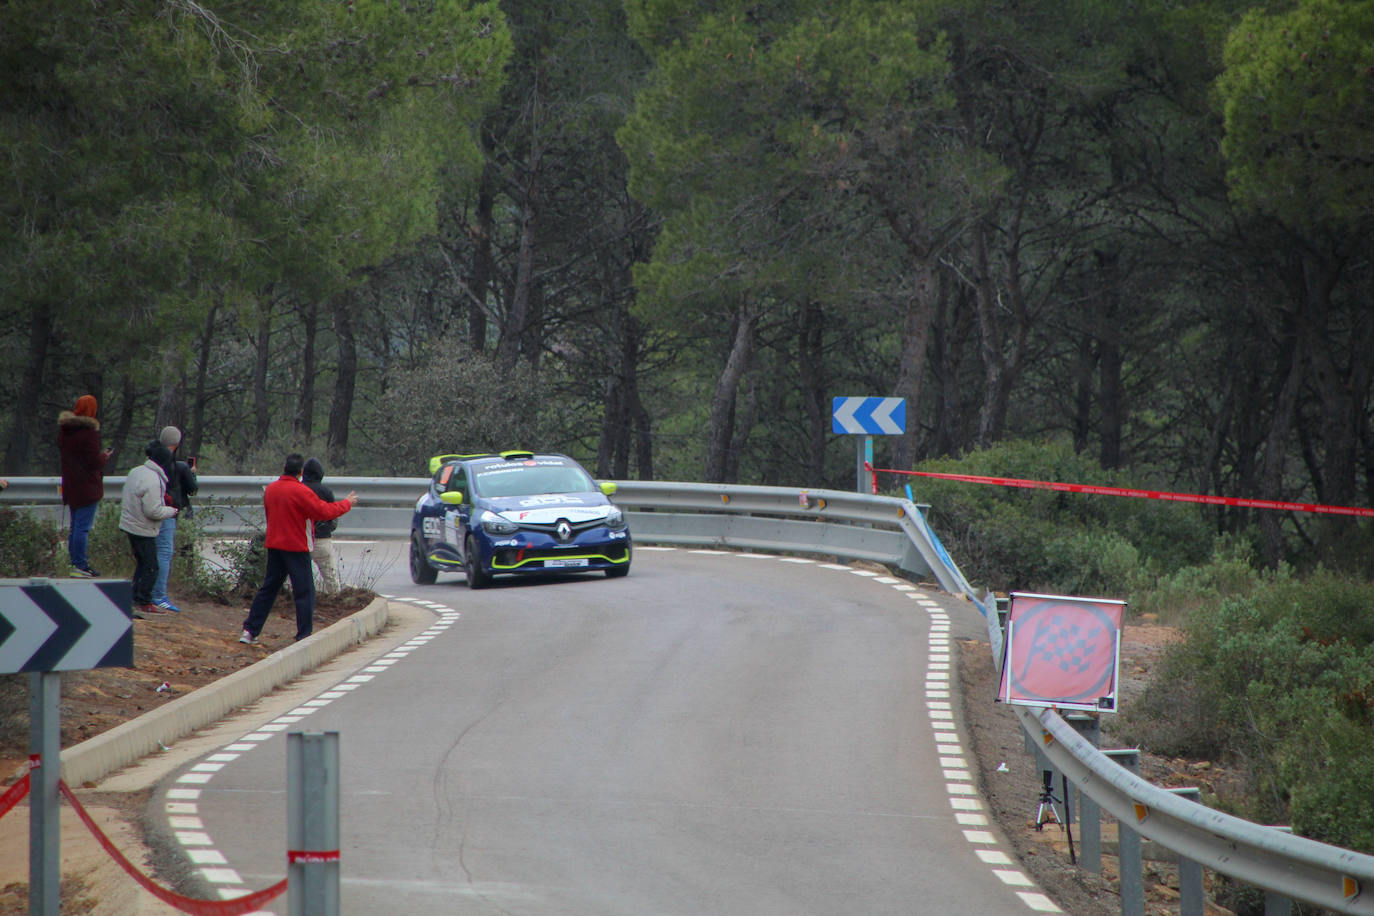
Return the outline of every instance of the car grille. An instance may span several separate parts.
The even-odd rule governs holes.
[[[557,522],[545,524],[527,523],[520,523],[520,529],[543,533],[556,537]],[[581,532],[605,525],[605,519],[595,519],[576,523],[566,520],[569,524],[574,535]]]
[[[604,544],[600,549],[587,550],[574,548],[568,549],[547,548],[543,549],[513,548],[501,548],[495,551],[493,562],[493,568],[511,569],[537,561],[578,557],[586,557],[594,561],[623,562],[628,558],[628,546],[623,543]]]

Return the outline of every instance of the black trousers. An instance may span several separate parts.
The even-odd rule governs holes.
[[[127,532],[135,564],[135,568],[131,578],[132,592],[132,603],[137,610],[139,606],[150,604],[152,591],[159,569],[155,536],[142,536]]]
[[[266,576],[253,600],[243,626],[254,638],[260,634],[283,583],[289,578],[293,592],[297,623],[296,641],[303,639],[313,632],[314,584],[309,551],[289,551],[267,548]]]

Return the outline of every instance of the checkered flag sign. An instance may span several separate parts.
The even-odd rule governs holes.
[[[998,697],[999,701],[1029,705],[1090,709],[1115,709],[1120,636],[1124,603],[1102,599],[1012,594],[1007,621],[1007,643]]]

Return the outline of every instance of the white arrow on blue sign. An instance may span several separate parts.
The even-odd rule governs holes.
[[[131,584],[128,580],[0,580],[0,674],[84,670],[101,667],[133,667],[133,648]]]
[[[835,397],[833,401],[832,432],[843,434],[882,435],[897,435],[906,432],[906,402],[904,398],[888,397]]]

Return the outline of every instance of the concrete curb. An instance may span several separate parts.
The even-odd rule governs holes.
[[[61,752],[61,778],[75,789],[96,781],[254,701],[380,632],[389,620],[388,600],[378,597],[364,609],[256,663]]]

